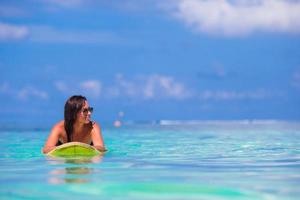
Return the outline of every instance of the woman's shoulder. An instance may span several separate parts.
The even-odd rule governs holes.
[[[60,132],[64,132],[65,128],[64,127],[64,120],[62,120],[60,121],[53,126],[52,129],[54,131],[62,133]]]
[[[100,124],[95,121],[91,121],[90,124],[90,126],[92,130],[99,129],[100,129]]]

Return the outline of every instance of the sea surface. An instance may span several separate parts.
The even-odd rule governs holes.
[[[300,195],[300,123],[288,121],[249,121],[161,121],[145,123],[128,123],[118,128],[111,126],[102,126],[103,135],[108,152],[103,155],[89,159],[63,159],[47,157],[40,152],[49,133],[50,129],[44,129],[0,128],[0,199],[81,199],[128,199],[132,200],[149,199],[202,199],[207,200],[214,199],[264,199],[268,200],[277,199],[299,199]]]

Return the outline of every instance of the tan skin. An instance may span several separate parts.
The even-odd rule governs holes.
[[[77,117],[73,127],[74,132],[73,133],[73,139],[72,141],[76,142],[80,142],[90,144],[91,140],[93,142],[93,146],[98,150],[100,151],[104,151],[106,150],[104,144],[101,132],[101,129],[98,123],[94,122],[91,122],[91,112],[89,112],[89,111],[85,113],[81,111],[77,113]],[[43,153],[47,153],[54,149],[56,145],[59,140],[64,143],[68,142],[67,141],[67,135],[64,126],[64,120],[63,120],[54,125],[45,144],[43,148]],[[88,102],[86,100],[85,103],[82,109],[82,110],[88,108],[89,106]]]

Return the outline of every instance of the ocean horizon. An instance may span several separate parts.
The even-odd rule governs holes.
[[[295,127],[300,127],[300,120],[296,119],[291,119],[293,120],[287,119],[230,119],[222,120],[216,119],[210,120],[212,119],[206,120],[201,119],[189,120],[175,120],[162,119],[158,120],[121,120],[122,126],[135,125],[160,125],[164,126],[171,125],[191,125],[214,126],[228,126],[232,125],[239,126],[280,126],[289,125]],[[33,129],[48,129],[52,127],[56,122],[51,122],[47,121],[46,123],[39,122],[34,124],[35,121],[27,120],[26,121],[2,122],[0,120],[0,130],[13,129],[24,129],[28,130]],[[96,121],[104,127],[109,127],[114,126],[114,122],[117,120],[105,120],[101,121]]]

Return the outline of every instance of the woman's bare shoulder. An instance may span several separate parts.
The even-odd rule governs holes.
[[[97,128],[95,129],[100,129],[100,124],[95,121],[91,121],[91,125],[93,129]]]
[[[60,121],[53,126],[52,129],[53,131],[61,133],[62,131],[63,133],[65,129],[64,128],[64,120],[62,120]]]
[[[91,121],[90,124],[91,132],[99,131],[100,129],[100,124],[95,121]]]

